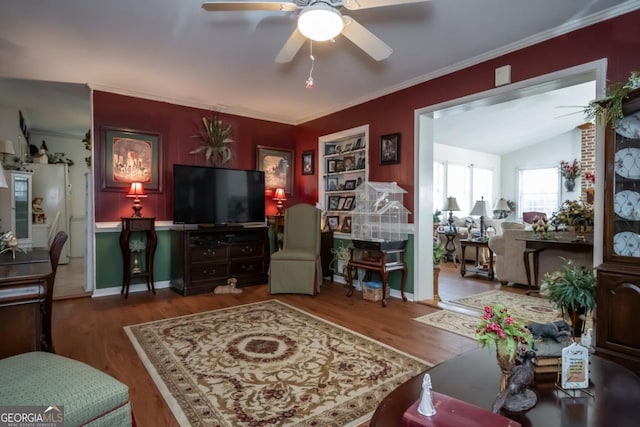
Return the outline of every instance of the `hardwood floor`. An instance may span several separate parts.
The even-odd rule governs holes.
[[[54,300],[83,297],[91,295],[91,292],[86,292],[84,289],[85,286],[84,257],[76,257],[70,258],[68,264],[63,264],[59,265],[56,274],[56,281],[54,287]]]
[[[227,295],[208,294],[186,297],[181,296],[168,289],[158,290],[155,296],[150,293],[132,293],[126,300],[120,296],[58,300],[53,302],[53,337],[57,353],[86,363],[108,373],[129,386],[130,397],[138,426],[177,426],[178,424],[135,351],[124,331],[123,326],[275,298],[427,361],[436,364],[477,347],[477,343],[473,340],[411,320],[419,316],[433,312],[436,308],[392,298],[385,309],[378,303],[362,300],[361,293],[357,292],[350,298],[346,296],[346,286],[335,283],[324,283],[320,294],[313,297],[301,295],[269,295],[266,285],[243,287],[243,294]],[[452,299],[501,287],[498,282],[470,276],[462,279],[457,269],[445,267],[441,273],[441,296]]]

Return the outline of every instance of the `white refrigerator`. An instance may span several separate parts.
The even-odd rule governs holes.
[[[65,231],[69,236],[70,230],[71,198],[71,187],[68,168],[67,164],[29,164],[29,168],[33,170],[32,183],[32,191],[33,197],[41,197],[43,200],[41,205],[44,211],[46,218],[46,223],[49,227],[48,232],[49,244],[58,231]],[[69,243],[71,239],[70,236],[62,250],[58,264],[67,264],[69,261]]]

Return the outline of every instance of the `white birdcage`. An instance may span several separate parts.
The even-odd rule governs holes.
[[[403,195],[407,192],[394,182],[389,183],[368,181],[355,190],[355,208],[352,212],[352,239],[376,242],[389,242],[406,241],[408,237],[408,216],[411,212],[403,206]]]

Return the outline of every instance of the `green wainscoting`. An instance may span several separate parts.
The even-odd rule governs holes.
[[[114,232],[101,232],[95,234],[96,250],[96,289],[102,289],[122,286],[123,270],[122,256],[119,242],[120,232],[115,230]],[[154,282],[170,281],[170,232],[167,230],[157,231],[158,243],[154,259]],[[132,278],[131,285],[142,283],[146,283],[144,278]],[[144,264],[143,256],[141,260]]]

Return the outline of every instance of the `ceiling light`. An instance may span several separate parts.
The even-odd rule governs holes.
[[[306,37],[315,41],[326,41],[334,38],[342,31],[344,24],[340,12],[334,8],[325,3],[320,2],[312,5],[304,9],[301,13],[298,19],[298,30]]]

